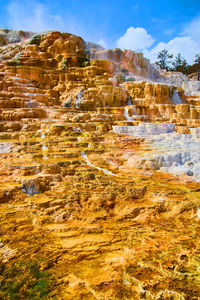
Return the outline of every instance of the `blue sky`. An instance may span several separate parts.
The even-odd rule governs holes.
[[[158,52],[166,47],[171,53],[178,54],[180,51],[190,64],[196,53],[200,53],[200,0],[167,0],[145,0],[141,1],[137,0],[128,1],[118,0],[94,0],[88,1],[78,0],[54,1],[27,0],[26,2],[19,0],[4,1],[0,0],[0,28],[20,29],[38,32],[49,30],[57,30],[69,32],[79,35],[86,40],[102,44],[107,48],[129,48],[136,51],[142,52],[154,62]]]

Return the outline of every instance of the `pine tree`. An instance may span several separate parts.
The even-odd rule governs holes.
[[[188,65],[187,64],[186,60],[182,57],[180,53],[178,53],[178,54],[175,58],[175,60],[170,63],[173,65],[173,68],[174,66],[173,70],[176,71],[180,72],[185,73]]]
[[[200,54],[196,54],[195,56],[195,60],[194,61],[196,65],[197,68],[198,80],[200,80]]]
[[[164,49],[165,50],[160,51],[157,56],[158,61],[155,63],[160,66],[161,69],[164,69],[169,70],[169,62],[170,64],[172,57],[173,59],[173,55],[168,53],[168,50]]]

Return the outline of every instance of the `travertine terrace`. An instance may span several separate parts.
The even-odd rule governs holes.
[[[121,49],[106,50],[69,33],[51,32],[39,35],[27,34],[13,43],[4,35],[0,53],[0,255],[0,299],[7,299],[189,299],[200,299],[200,242],[199,238],[200,220],[199,152],[200,122],[200,103],[198,83],[190,83],[188,78],[179,80],[180,84],[169,82],[170,75],[162,74],[141,54]],[[39,270],[48,273],[48,278],[51,283],[42,294],[36,281],[32,292],[25,291],[30,288],[26,282],[33,282],[32,273],[28,272],[26,280],[19,282],[23,274],[9,271],[15,266],[29,265],[30,261],[37,261]],[[19,284],[12,286],[15,281]]]

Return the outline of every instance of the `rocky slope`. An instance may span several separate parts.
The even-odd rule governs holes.
[[[31,32],[21,31],[23,30],[17,31],[19,30],[0,29],[0,46],[3,46],[15,43],[18,43],[23,41],[29,39],[35,35],[35,33]]]
[[[199,127],[200,99],[198,94],[186,95],[180,86],[157,83],[151,80],[160,75],[141,54],[117,49],[109,51],[96,47],[69,33],[52,32],[38,35],[19,43],[5,45],[0,48],[0,241],[0,299],[198,299],[200,295],[199,270],[200,266],[199,241],[200,195],[199,182]],[[147,77],[142,81],[134,81],[137,76]]]

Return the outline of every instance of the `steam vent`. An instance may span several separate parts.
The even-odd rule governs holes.
[[[200,82],[177,72],[162,72],[140,53],[119,49],[107,50],[70,33],[50,32],[38,35],[30,32],[4,30],[0,29],[0,299],[35,299],[112,300],[116,299],[181,300],[200,300],[200,104]]]

